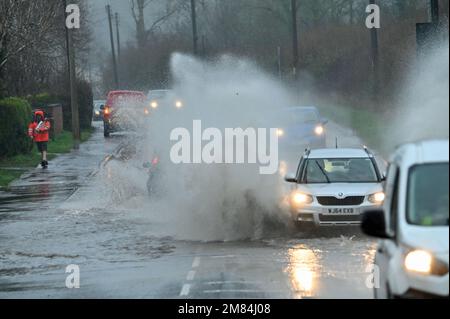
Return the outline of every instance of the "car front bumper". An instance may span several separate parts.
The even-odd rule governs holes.
[[[371,203],[366,200],[361,205],[355,206],[325,206],[316,202],[312,204],[303,206],[299,208],[291,208],[291,214],[294,221],[301,223],[311,223],[317,226],[359,226],[361,223],[362,214],[367,210],[381,207],[379,205]]]

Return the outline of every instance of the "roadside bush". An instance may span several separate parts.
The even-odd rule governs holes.
[[[93,108],[93,94],[92,89],[89,83],[80,79],[77,83],[78,104],[79,112],[80,130],[91,128],[92,124]],[[71,131],[72,127],[71,122],[72,121],[71,116],[71,105],[70,103],[71,99],[70,95],[70,91],[64,91],[58,95],[60,103],[62,103],[63,107],[64,129]]]
[[[32,141],[28,138],[27,133],[28,125],[31,118],[31,106],[27,101],[19,98],[6,98],[0,100],[0,158],[12,156],[19,154],[29,153],[32,148]]]
[[[34,96],[27,97],[28,100],[33,108],[40,108],[50,104],[61,104],[63,108],[63,122],[64,130],[71,131],[72,126],[71,124],[72,120],[71,116],[71,102],[70,91],[66,90],[60,90],[62,91],[55,94],[42,93]],[[80,129],[82,130],[91,128],[93,113],[93,94],[91,86],[88,82],[81,80],[77,82]],[[62,85],[61,88],[69,86]]]

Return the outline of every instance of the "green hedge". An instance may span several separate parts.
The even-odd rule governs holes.
[[[49,104],[61,104],[63,107],[63,120],[64,130],[71,131],[71,124],[72,120],[71,115],[71,99],[69,90],[64,92],[53,94],[43,93],[38,95],[26,97],[34,109],[43,107]],[[81,80],[77,82],[78,95],[79,117],[81,131],[91,128],[92,124],[93,110],[93,95],[91,86],[88,82]]]
[[[32,112],[30,104],[25,100],[18,98],[6,98],[0,100],[0,158],[12,156],[19,154],[29,153],[32,147],[32,142],[27,135],[28,125],[31,119],[31,112]]]

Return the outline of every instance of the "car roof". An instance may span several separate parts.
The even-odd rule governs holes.
[[[399,162],[407,161],[410,166],[416,163],[449,162],[449,140],[423,140],[425,141],[420,141],[403,145],[399,147],[394,155],[394,159],[396,158],[400,158]]]
[[[318,159],[319,158],[368,158],[372,156],[368,152],[368,151],[362,148],[361,149],[353,148],[327,148],[325,149],[314,149],[309,151],[308,158]]]
[[[141,95],[145,94],[141,91],[122,90],[117,90],[119,91],[112,91],[107,95],[122,95],[120,94],[129,95],[127,94],[134,95]]]
[[[170,92],[173,90],[167,89],[162,89],[158,90],[151,90],[148,92],[149,94],[154,93]]]

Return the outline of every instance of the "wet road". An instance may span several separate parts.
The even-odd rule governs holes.
[[[121,136],[105,141],[100,130],[77,152],[62,156],[52,161],[49,171],[36,169],[12,186],[10,192],[0,192],[0,298],[309,298],[371,298],[372,292],[365,285],[368,274],[365,269],[371,262],[375,244],[358,233],[348,230],[331,234],[319,234],[311,239],[283,225],[270,223],[254,238],[227,241],[219,240],[205,242],[177,236],[179,227],[190,228],[189,224],[177,225],[177,221],[162,207],[150,205],[142,185],[143,176],[140,171],[115,160],[106,161],[121,146],[128,144],[132,137]],[[66,289],[66,267],[72,264],[80,266],[80,289]],[[360,143],[350,132],[336,126],[331,129],[341,136],[346,135],[349,142]],[[168,227],[168,223],[177,227]]]

